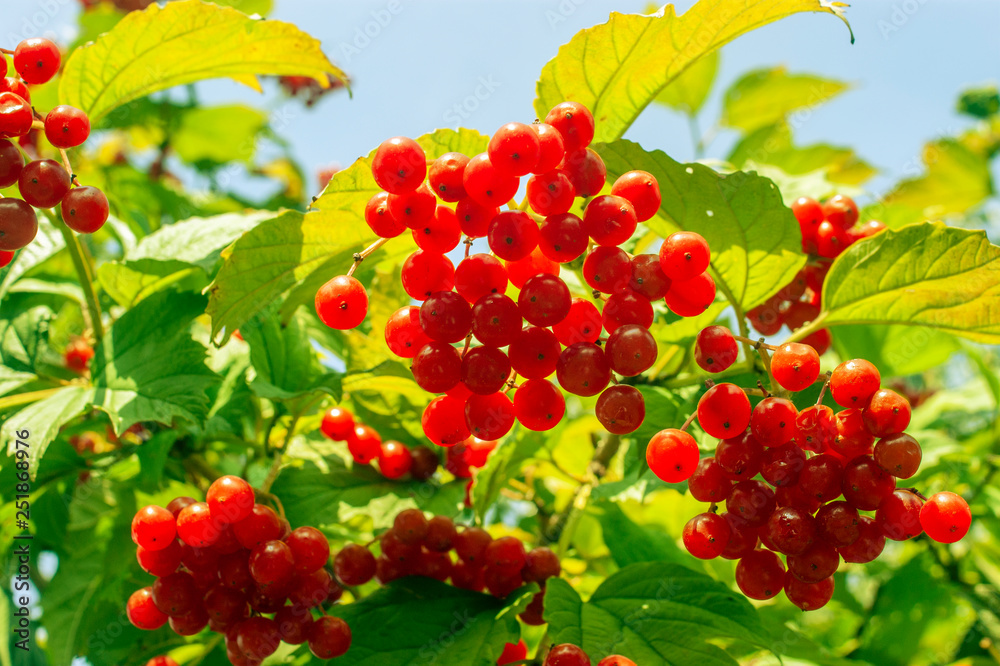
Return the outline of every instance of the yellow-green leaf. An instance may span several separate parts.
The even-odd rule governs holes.
[[[260,90],[256,75],[296,75],[313,77],[323,85],[328,85],[328,74],[346,83],[347,76],[322,53],[319,42],[293,25],[278,21],[253,19],[235,9],[197,0],[180,0],[161,7],[154,3],[145,10],[129,13],[109,31],[94,41],[75,50],[66,63],[60,85],[60,101],[86,111],[94,123],[120,105],[157,91],[206,79],[228,77]]]
[[[707,97],[717,74],[721,51],[715,50],[694,62],[691,66],[669,84],[656,98],[656,102],[694,116],[699,112]]]
[[[749,131],[781,121],[797,109],[816,106],[848,89],[848,83],[808,74],[790,74],[782,67],[750,71],[740,78],[727,90],[724,97],[721,124],[745,131]]]
[[[984,343],[1000,343],[1000,247],[991,244],[983,231],[972,231],[946,226],[941,223],[923,223],[886,231],[854,244],[836,259],[825,281],[822,301],[825,309],[819,319],[802,332],[829,325],[866,323],[919,325],[946,331]]]
[[[573,100],[588,106],[597,120],[595,141],[610,141],[621,137],[646,106],[699,59],[746,32],[797,13],[820,12],[832,14],[844,20],[845,3],[822,0],[701,0],[680,17],[669,3],[654,15],[612,13],[609,21],[577,33],[542,70],[536,89],[535,112],[543,118],[550,108],[565,100]]]
[[[190,163],[205,161],[221,164],[233,161],[249,163],[254,156],[257,144],[256,137],[267,125],[267,116],[263,111],[244,105],[226,105],[213,107],[191,109],[181,115],[180,125],[170,138],[170,146],[183,161]]]

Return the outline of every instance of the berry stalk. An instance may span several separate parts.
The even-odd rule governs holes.
[[[86,305],[84,312],[85,324],[94,332],[94,337],[99,343],[103,338],[104,333],[101,308],[94,284],[94,273],[92,263],[86,255],[83,247],[78,238],[66,224],[57,220],[49,209],[39,209],[52,225],[58,228],[64,239],[84,294]]]

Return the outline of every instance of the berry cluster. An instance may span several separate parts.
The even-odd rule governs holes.
[[[343,585],[352,587],[365,584],[374,579],[383,584],[409,576],[424,576],[444,582],[450,580],[454,587],[475,591],[487,591],[497,597],[504,597],[526,583],[536,582],[543,588],[519,617],[527,624],[542,625],[542,604],[545,580],[560,575],[561,567],[558,557],[548,548],[540,547],[527,551],[519,540],[509,536],[493,539],[484,529],[469,526],[458,530],[452,520],[445,516],[434,516],[428,520],[419,509],[407,509],[396,515],[392,527],[377,539],[380,554],[376,557],[366,545],[350,544],[341,549],[334,558],[333,570],[336,577]],[[451,559],[452,550],[458,559]]]
[[[686,550],[700,559],[738,559],[736,582],[746,597],[768,600],[781,592],[804,611],[820,608],[831,599],[839,562],[868,563],[882,552],[886,539],[904,541],[925,532],[933,540],[949,543],[960,540],[968,531],[972,516],[964,499],[950,492],[939,492],[926,501],[915,489],[896,489],[897,479],[908,479],[917,473],[922,455],[918,442],[905,432],[912,412],[907,398],[881,386],[881,376],[873,364],[859,358],[840,363],[824,381],[835,403],[844,409],[837,412],[820,402],[799,410],[790,399],[768,395],[762,388],[750,391],[766,396],[752,408],[746,391],[730,383],[713,384],[698,402],[696,414],[701,429],[719,441],[714,456],[701,459],[694,437],[680,429],[663,430],[653,437],[647,449],[647,462],[656,475],[667,482],[687,481],[692,497],[712,504],[711,511],[694,516],[682,530]],[[773,348],[758,341],[756,348],[768,365],[777,389],[797,393],[818,382],[821,362],[815,348],[794,342]],[[714,325],[698,335],[696,357],[700,365],[716,373],[725,369],[737,358],[737,341],[728,329]],[[716,514],[716,505],[725,502],[726,513]]]
[[[227,655],[234,666],[256,666],[278,649],[280,642],[296,645],[308,642],[311,653],[324,660],[345,654],[351,642],[351,630],[342,619],[324,615],[314,619],[313,610],[339,599],[343,591],[326,568],[331,554],[326,537],[313,527],[292,528],[269,507],[255,503],[255,491],[239,477],[225,476],[212,483],[202,503],[188,497],[177,497],[164,508],[152,505],[141,508],[132,521],[132,539],[137,545],[137,559],[142,569],[156,577],[156,582],[133,593],[127,603],[127,616],[134,626],[151,631],[169,622],[170,628],[183,637],[196,634],[207,628],[225,634]]]
[[[278,82],[282,90],[291,97],[297,97],[302,99],[306,107],[311,107],[323,98],[326,94],[345,87],[345,82],[327,73],[327,86],[324,87],[312,77],[295,75],[279,76]]]
[[[87,340],[79,337],[75,337],[69,342],[64,351],[63,355],[66,368],[78,374],[83,374],[87,372],[89,364],[95,353],[93,348]]]
[[[90,121],[84,111],[63,104],[52,109],[44,119],[31,108],[28,84],[46,84],[57,72],[62,61],[58,47],[47,39],[33,38],[22,41],[13,52],[13,64],[17,77],[6,77],[8,65],[6,57],[0,56],[0,189],[17,184],[22,199],[11,197],[0,200],[0,268],[10,263],[16,251],[28,245],[37,235],[38,223],[34,208],[48,209],[60,204],[63,219],[70,228],[80,233],[93,233],[102,227],[109,215],[109,201],[98,188],[81,185],[69,170],[65,149],[80,146],[90,135]],[[63,164],[51,159],[34,159],[26,164],[22,150],[33,143],[30,133],[35,129],[43,129],[48,142],[62,153]],[[11,138],[19,138],[19,144],[11,143]]]
[[[583,649],[573,644],[566,643],[556,645],[551,648],[546,656],[543,666],[591,666],[591,660]],[[526,659],[527,649],[522,640],[519,644],[508,644],[497,665],[502,665]],[[597,666],[636,666],[635,662],[628,658],[620,655],[611,655],[600,660]]]
[[[653,218],[661,202],[657,180],[645,171],[631,171],[618,178],[605,195],[606,168],[598,154],[588,147],[594,135],[594,118],[584,106],[568,101],[554,107],[541,124],[507,123],[492,136],[486,152],[472,157],[450,152],[429,163],[422,148],[413,140],[397,136],[382,143],[371,162],[374,179],[384,190],[368,201],[365,218],[382,243],[409,230],[419,248],[402,264],[402,287],[419,305],[404,306],[393,314],[385,328],[386,345],[397,355],[412,360],[413,377],[424,390],[439,394],[424,411],[423,426],[429,440],[449,447],[472,436],[493,441],[508,433],[516,420],[530,430],[543,431],[554,427],[566,412],[562,390],[581,396],[598,396],[595,413],[606,429],[617,434],[631,433],[643,422],[645,407],[641,393],[635,387],[618,384],[615,375],[634,376],[653,366],[658,349],[648,329],[654,320],[653,301],[663,299],[670,310],[683,317],[700,315],[715,299],[715,283],[707,271],[711,251],[702,236],[688,231],[670,235],[656,254],[631,256],[619,246],[631,238],[639,222]],[[353,329],[365,319],[369,303],[365,288],[352,276],[353,270],[321,286],[315,300],[318,316],[333,329]],[[584,255],[581,271],[597,302],[572,296],[559,267]],[[467,252],[456,268],[446,254],[457,247],[464,234]],[[490,252],[469,255],[472,239],[486,237]],[[519,208],[512,204],[524,176],[527,201]],[[582,218],[570,212],[576,198],[587,199]],[[371,248],[355,257],[355,266],[369,252]],[[518,292],[508,296],[509,284]]]
[[[778,333],[783,325],[793,332],[819,316],[823,283],[833,260],[856,241],[872,236],[886,228],[882,222],[872,220],[858,226],[859,211],[854,201],[847,196],[837,194],[821,204],[814,199],[802,196],[793,203],[791,209],[799,224],[802,237],[802,251],[810,256],[808,264],[794,278],[769,300],[746,313],[749,322],[758,333],[770,336]],[[821,329],[802,340],[821,354],[825,353],[832,341],[829,329]]]

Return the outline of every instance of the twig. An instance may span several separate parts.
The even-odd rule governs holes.
[[[95,339],[99,342],[103,339],[104,334],[101,310],[97,294],[94,287],[93,268],[86,256],[79,240],[64,222],[57,220],[52,212],[47,209],[41,209],[44,216],[61,232],[70,255],[84,294],[87,307],[84,312],[87,326],[93,331]]]
[[[388,238],[380,238],[359,253],[355,253],[353,260],[354,262],[346,275],[351,277],[357,268],[363,260],[378,249],[388,241]]]
[[[697,415],[696,411],[690,414],[680,428],[681,431],[686,432],[688,428],[693,422]]]

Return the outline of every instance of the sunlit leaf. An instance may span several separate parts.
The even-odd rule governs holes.
[[[748,132],[781,121],[800,108],[809,110],[838,95],[848,88],[847,83],[810,74],[790,74],[782,67],[749,71],[728,88],[724,96],[721,124]]]

